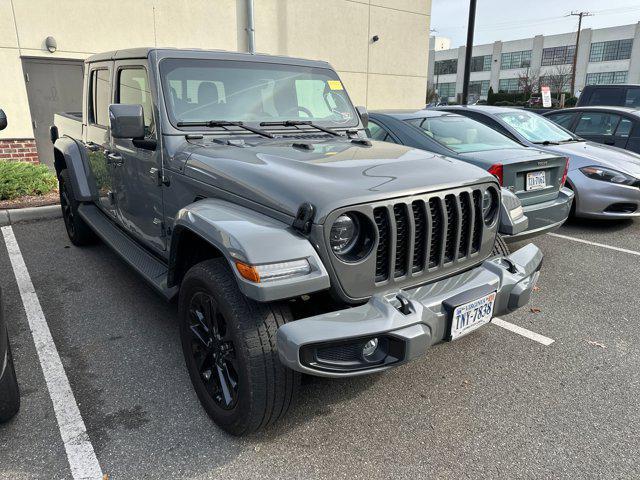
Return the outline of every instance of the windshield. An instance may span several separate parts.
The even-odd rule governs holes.
[[[519,144],[481,123],[466,117],[455,115],[443,115],[439,116],[406,120],[407,122],[420,128],[424,134],[432,138],[441,144],[459,153],[474,152],[507,148],[520,148]]]
[[[289,120],[304,120],[337,127],[350,127],[358,125],[357,116],[341,82],[334,71],[324,68],[241,61],[194,59],[165,59],[159,64],[165,100],[170,120],[175,127],[178,122],[237,121],[260,123]]]
[[[524,112],[509,112],[496,114],[505,122],[512,127],[529,141],[536,143],[545,142],[557,142],[570,141],[575,139],[572,134],[564,130],[551,121],[539,115],[522,111]]]

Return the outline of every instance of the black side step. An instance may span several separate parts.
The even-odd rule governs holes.
[[[116,226],[111,220],[94,205],[88,204],[80,204],[78,211],[80,216],[104,242],[118,254],[160,293],[167,300],[171,300],[178,294],[178,287],[167,288],[168,267],[163,263],[145,250]]]

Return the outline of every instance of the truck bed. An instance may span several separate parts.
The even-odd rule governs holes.
[[[54,124],[58,129],[59,136],[63,136],[65,135],[77,139],[82,139],[82,112],[62,112],[54,115]]]

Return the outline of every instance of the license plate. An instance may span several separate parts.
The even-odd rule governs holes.
[[[455,308],[453,314],[451,328],[451,340],[454,340],[472,331],[489,322],[492,318],[496,292],[493,292],[485,296]]]
[[[544,171],[540,171],[536,172],[528,172],[526,179],[526,191],[532,190],[536,190],[546,188],[546,177]]]

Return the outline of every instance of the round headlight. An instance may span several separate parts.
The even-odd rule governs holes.
[[[495,189],[491,188],[487,188],[483,194],[482,201],[482,211],[483,217],[485,224],[489,225],[495,220],[496,214],[498,210],[499,204],[499,198],[497,193]]]
[[[353,248],[357,241],[360,229],[359,221],[356,217],[348,214],[341,214],[336,220],[332,226],[330,232],[330,245],[333,252],[339,255],[347,254]]]

